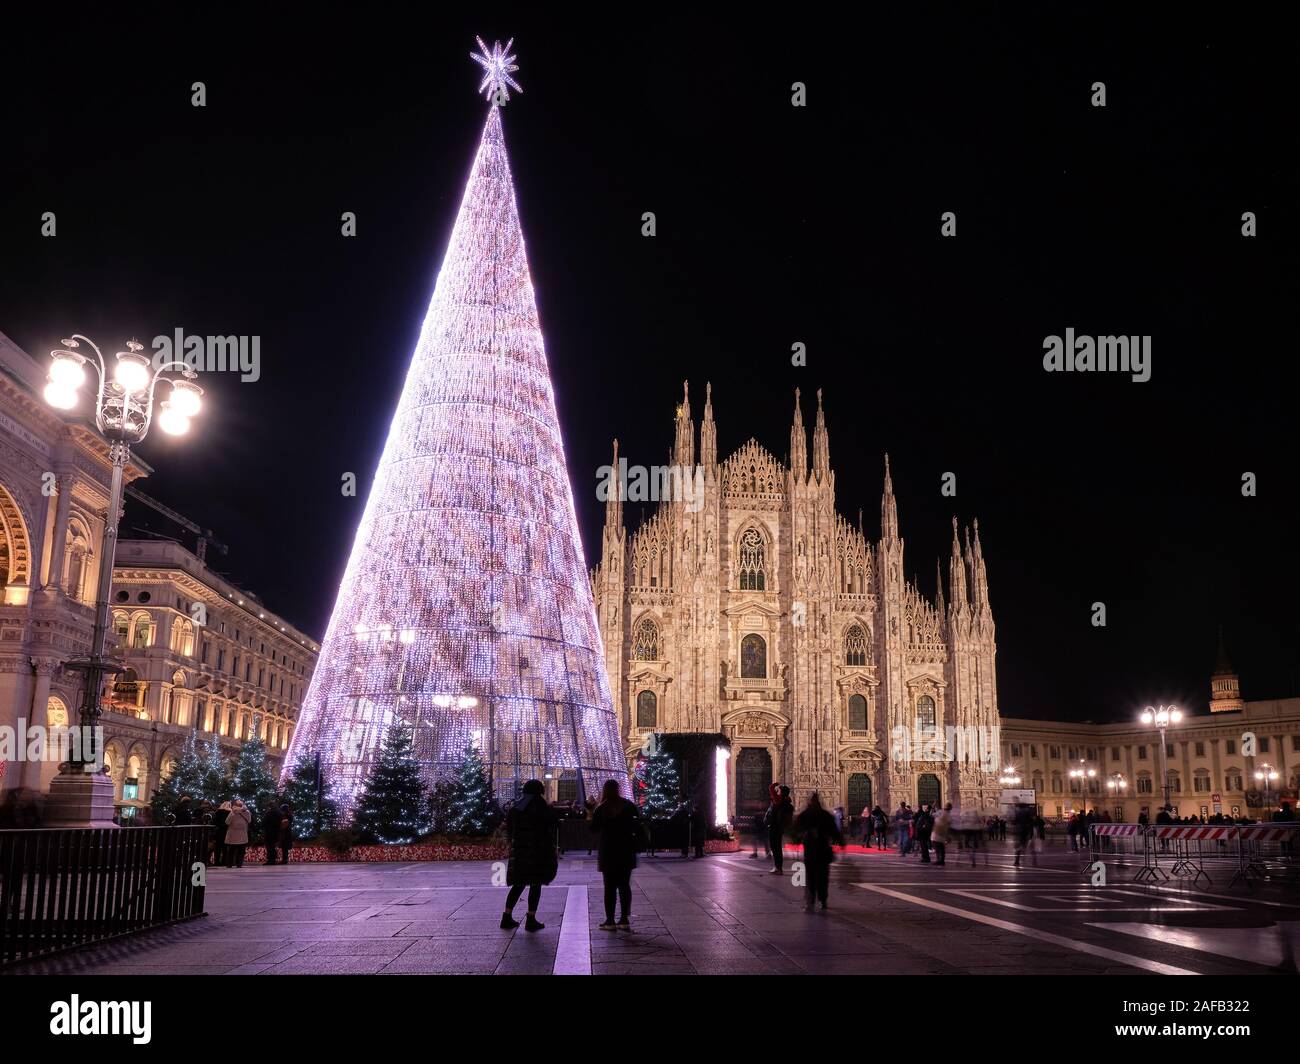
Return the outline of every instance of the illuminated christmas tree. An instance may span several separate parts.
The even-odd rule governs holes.
[[[294,764],[303,751],[319,750],[342,806],[350,808],[375,763],[385,730],[395,722],[411,728],[414,754],[427,786],[455,773],[468,745],[480,750],[498,799],[514,798],[524,780],[575,769],[585,794],[597,794],[605,779],[617,778],[627,794],[626,769],[605,673],[601,642],[567,474],[556,409],[503,135],[501,107],[515,88],[509,45],[488,51],[480,42],[485,91],[492,102],[442,266],[358,530],[286,763]]]

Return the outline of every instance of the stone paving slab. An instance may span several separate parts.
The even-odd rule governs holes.
[[[992,846],[974,870],[957,855],[943,868],[887,853],[850,854],[833,865],[830,909],[805,913],[803,891],[791,882],[797,857],[788,858],[784,876],[767,875],[767,863],[738,855],[715,855],[699,860],[664,857],[642,860],[633,878],[632,931],[602,932],[603,890],[594,860],[568,854],[538,908],[545,930],[535,934],[498,928],[505,890],[491,885],[490,863],[324,864],[210,870],[205,918],[9,969],[12,973],[179,974],[550,974],[557,969],[595,974],[689,975],[694,974],[1131,974],[1170,968],[1201,973],[1256,974],[1278,970],[1255,961],[1276,956],[1295,959],[1277,945],[1300,918],[1300,896],[1266,884],[1252,893],[1211,887],[1212,900],[1195,891],[1153,890],[1122,882],[1094,892],[1078,874],[1078,857],[1061,851],[1040,853],[1037,864],[1016,870],[1005,849]],[[1145,925],[1178,929],[1159,940],[1133,933]],[[560,957],[561,932],[570,945]]]

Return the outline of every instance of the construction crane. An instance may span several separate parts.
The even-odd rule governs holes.
[[[204,530],[181,514],[133,487],[129,486],[125,489],[126,494],[153,509],[183,528],[196,534],[196,547],[195,554],[200,563],[205,563],[207,549],[209,545],[223,555],[228,553],[228,547],[216,539],[214,532],[210,529]]]

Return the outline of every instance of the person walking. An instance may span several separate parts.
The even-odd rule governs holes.
[[[234,798],[230,804],[231,808],[227,820],[224,846],[226,858],[226,867],[242,868],[245,852],[249,839],[249,827],[252,817],[251,812],[239,798]]]
[[[281,856],[281,863],[287,865],[289,861],[289,854],[293,839],[292,831],[293,819],[291,807],[286,803],[280,805],[278,811],[278,824],[276,848]],[[275,851],[269,851],[271,855],[271,864],[275,863]]]
[[[231,808],[231,803],[228,799],[218,807],[213,816],[214,834],[214,843],[213,854],[211,863],[215,867],[224,864],[224,850],[228,820]]]
[[[952,828],[951,802],[942,808],[934,818],[931,837],[934,846],[936,858],[935,862],[938,867],[945,864],[946,849]]]
[[[597,839],[598,867],[603,876],[605,921],[599,926],[601,930],[613,931],[620,927],[630,931],[631,887],[631,874],[637,863],[636,856],[644,846],[645,839],[643,827],[636,805],[621,796],[617,780],[610,779],[603,786],[601,799],[592,816],[592,830]],[[620,917],[615,923],[615,898],[620,902]]]
[[[783,857],[784,837],[793,819],[793,804],[790,799],[790,787],[783,785],[778,786],[774,784],[770,789],[772,802],[765,817],[765,824],[768,834],[768,843],[774,864],[770,874],[783,874]]]
[[[513,910],[526,886],[528,894],[525,930],[529,932],[541,931],[546,926],[537,920],[536,914],[540,902],[542,886],[553,882],[558,870],[554,827],[557,817],[545,800],[543,781],[532,779],[523,784],[521,798],[511,807],[506,820],[506,834],[511,848],[506,873],[506,883],[510,886],[500,924],[501,929],[512,930],[520,925],[513,917]]]
[[[883,851],[888,849],[888,817],[882,808],[878,805],[872,810],[872,821],[876,844],[876,848]]]
[[[1022,854],[1025,849],[1029,849],[1032,861],[1037,864],[1032,843],[1033,807],[1025,803],[1016,804],[1014,815],[1015,849],[1014,867],[1019,867]]]
[[[930,803],[921,807],[913,818],[913,827],[921,857],[921,863],[931,863],[930,848],[934,820]]]
[[[835,858],[833,845],[844,846],[844,840],[834,816],[822,807],[817,792],[812,792],[805,808],[794,821],[795,836],[802,842],[805,870],[805,911],[813,911],[815,901],[819,901],[822,910],[828,907],[829,868]]]

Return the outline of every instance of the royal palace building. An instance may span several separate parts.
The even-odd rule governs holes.
[[[175,762],[189,734],[216,740],[230,758],[254,729],[267,741],[272,762],[282,762],[319,646],[173,540],[122,540],[116,549],[107,652],[126,666],[100,691],[105,763],[114,781],[116,810],[124,820],[139,813]],[[46,369],[0,333],[0,577],[4,583],[0,614],[0,727],[22,738],[33,727],[50,729],[78,723],[85,674],[64,667],[90,653],[111,467],[107,444],[86,412],[53,410],[42,399]],[[59,766],[56,756],[33,760],[8,750],[0,765],[0,790],[46,791]],[[126,472],[127,483],[148,475],[149,466],[134,455]]]
[[[748,815],[765,807],[769,781],[789,783],[797,801],[816,790],[825,804],[857,811],[869,804],[949,800],[966,807],[994,809],[999,798],[995,632],[978,526],[960,537],[955,519],[946,593],[931,602],[905,577],[904,548],[887,456],[885,462],[879,539],[872,540],[839,513],[824,410],[819,392],[810,449],[797,393],[787,463],[778,460],[753,439],[720,462],[711,396],[708,388],[698,434],[687,391],[676,413],[675,438],[656,513],[633,533],[623,527],[623,503],[637,500],[637,472],[620,463],[615,442],[613,488],[607,492],[600,564],[591,575],[610,682],[630,762],[652,733],[721,733],[731,742],[730,813]]]

